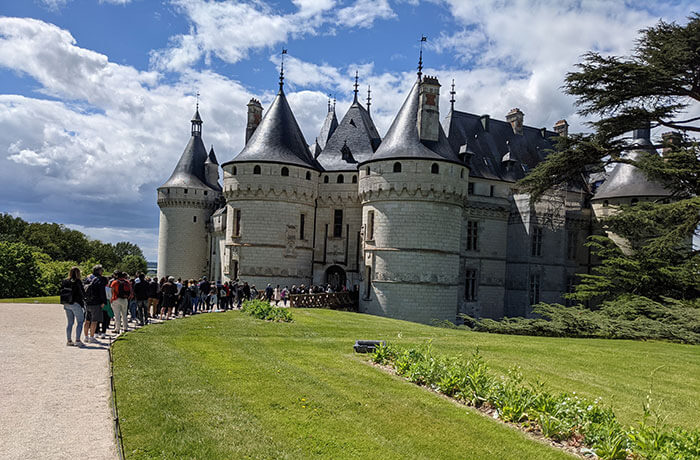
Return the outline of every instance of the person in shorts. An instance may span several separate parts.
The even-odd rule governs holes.
[[[107,282],[107,278],[103,276],[103,268],[100,264],[93,267],[92,273],[87,279],[85,287],[86,320],[84,324],[84,333],[86,342],[92,343],[96,342],[95,334],[97,329],[98,324],[102,322],[104,313],[102,309],[107,301],[105,289]]]

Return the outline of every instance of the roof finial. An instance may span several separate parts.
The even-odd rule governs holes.
[[[450,101],[451,105],[451,110],[454,111],[455,95],[456,95],[455,88],[455,82],[453,78],[452,81],[451,89],[450,93],[451,97]]]
[[[422,78],[422,70],[423,66],[422,59],[422,55],[423,43],[427,41],[427,37],[424,35],[421,36],[420,45],[420,50],[418,67],[418,71],[417,73],[419,80]]]
[[[369,84],[368,83],[367,98],[367,111],[369,114],[371,102],[371,89]]]
[[[282,91],[283,87],[284,75],[284,55],[287,54],[287,49],[283,48],[281,54],[282,54],[281,63],[279,82],[280,91]]]
[[[354,88],[354,102],[357,102],[358,88],[359,87],[358,82],[358,72],[356,69]]]
[[[330,114],[331,110],[331,95],[329,92],[328,97],[328,111]]]
[[[336,104],[336,98],[334,95],[333,100],[333,110],[335,110]]]
[[[196,91],[196,111],[198,111],[199,103],[200,92],[198,91]]]

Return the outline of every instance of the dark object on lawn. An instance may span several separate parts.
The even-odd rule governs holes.
[[[357,340],[353,348],[355,352],[360,353],[373,353],[379,345],[387,346],[385,341],[371,340]]]

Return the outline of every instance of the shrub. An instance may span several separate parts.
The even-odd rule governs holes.
[[[243,302],[242,307],[243,311],[248,314],[259,319],[278,322],[292,322],[293,320],[290,310],[280,307],[276,307],[265,301],[255,299]]]

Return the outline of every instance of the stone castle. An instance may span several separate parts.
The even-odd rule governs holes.
[[[262,289],[269,283],[282,286],[324,284],[359,290],[359,307],[362,312],[427,323],[435,319],[455,321],[459,313],[492,318],[527,315],[532,305],[542,301],[563,303],[562,294],[572,291],[578,273],[588,273],[595,262],[584,244],[587,237],[600,229],[595,216],[606,215],[620,205],[667,198],[670,193],[630,165],[620,164],[606,176],[582,178],[581,184],[553,191],[536,204],[513,186],[552,151],[556,136],[567,136],[568,122],[560,119],[551,130],[524,126],[524,114],[518,109],[510,110],[504,121],[455,110],[453,84],[449,111],[441,124],[439,105],[441,86],[436,78],[422,75],[421,71],[385,136],[381,137],[371,118],[369,93],[365,107],[358,100],[357,76],[354,100],[339,123],[331,103],[319,135],[311,147],[307,144],[284,94],[282,72],[278,92],[264,116],[259,100],[249,101],[244,149],[230,161],[223,163],[223,188],[219,182],[219,166],[212,146],[208,153],[202,140],[202,122],[198,109],[192,120],[191,137],[171,177],[157,190],[160,210],[158,274],[225,281],[239,278]],[[630,156],[640,149],[652,149],[648,129],[635,131]]]

